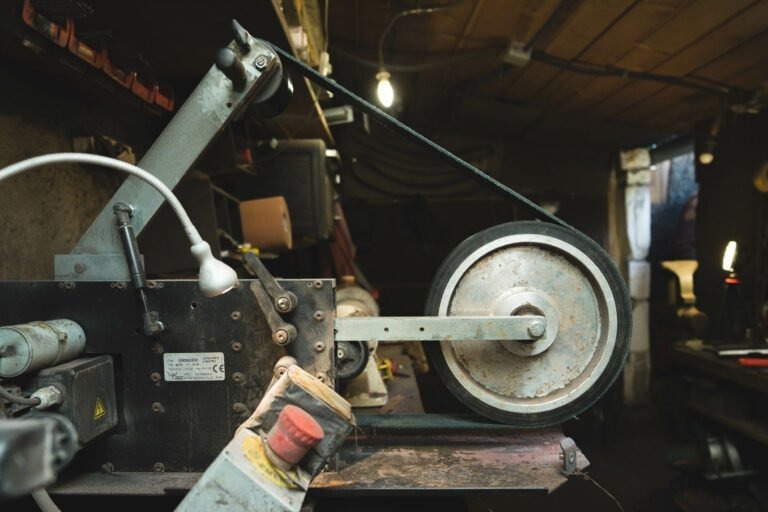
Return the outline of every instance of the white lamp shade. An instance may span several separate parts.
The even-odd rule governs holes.
[[[209,244],[204,241],[190,247],[193,255],[197,260],[199,264],[199,286],[203,294],[208,297],[220,295],[237,286],[238,280],[236,272],[230,267],[213,256]]]

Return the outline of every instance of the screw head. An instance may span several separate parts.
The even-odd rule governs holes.
[[[231,377],[234,382],[239,384],[245,381],[245,377],[243,373],[239,372],[234,372]]]
[[[163,352],[163,348],[161,344],[157,342],[154,342],[150,348],[151,352],[158,354],[162,353]]]
[[[150,375],[150,379],[154,382],[156,383],[161,381],[162,377],[161,376],[158,372],[155,372]]]
[[[288,332],[284,329],[278,329],[273,333],[272,337],[274,342],[278,344],[284,344],[288,341],[289,335],[288,337]]]
[[[165,467],[163,463],[159,462],[158,462],[154,464],[153,468],[155,472],[163,472],[165,471]]]
[[[337,350],[336,355],[338,360],[342,360],[346,359],[347,355],[347,348],[341,345],[337,346]]]
[[[254,61],[254,65],[258,68],[261,69],[265,67],[267,63],[267,57],[264,55],[258,55]]]
[[[241,342],[237,341],[233,341],[231,344],[231,347],[232,351],[236,352],[240,352],[242,350],[243,346]]]
[[[282,312],[287,312],[290,307],[290,300],[286,297],[279,297],[276,302],[275,304],[277,309]]]
[[[321,341],[319,341],[315,343],[314,346],[315,351],[320,352],[324,351],[325,349],[325,343]]]
[[[150,289],[154,289],[158,286],[156,281],[152,280],[148,280],[147,283],[147,287]]]
[[[316,321],[322,321],[324,320],[326,316],[324,312],[319,310],[317,311],[315,311],[313,316]]]
[[[235,321],[239,321],[240,320],[242,316],[240,311],[233,311],[230,315],[231,319]]]
[[[533,320],[535,321],[530,322],[527,329],[530,336],[534,337],[539,338],[543,336],[545,332],[545,325],[542,321],[538,320]]]
[[[233,403],[232,409],[234,413],[241,414],[245,412],[246,412],[247,408],[243,403],[238,402],[234,404]]]
[[[164,412],[164,408],[162,404],[158,402],[154,402],[151,406],[152,411],[156,413],[160,413]]]
[[[79,274],[81,274],[85,272],[87,268],[85,264],[81,263],[76,263],[74,266],[74,271]]]
[[[317,289],[321,289],[323,286],[323,282],[320,280],[315,280],[314,282],[313,280],[312,286]]]
[[[105,462],[107,463],[102,464],[101,468],[103,472],[108,473],[113,473],[115,469],[114,465],[110,462]]]

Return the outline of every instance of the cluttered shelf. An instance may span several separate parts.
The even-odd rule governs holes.
[[[768,445],[768,419],[759,406],[768,392],[768,368],[762,366],[766,361],[763,348],[747,348],[729,349],[688,342],[690,343],[673,346],[669,354],[671,361],[684,369],[680,375],[685,385],[685,396],[682,400],[687,411],[764,445]]]
[[[719,355],[718,350],[712,347],[705,345],[695,348],[684,345],[675,345],[669,353],[670,360],[681,365],[698,371],[711,377],[724,380],[743,387],[762,393],[768,393],[768,368],[746,366],[740,362],[741,357]]]

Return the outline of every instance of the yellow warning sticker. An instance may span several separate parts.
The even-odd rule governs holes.
[[[243,452],[246,458],[252,463],[253,467],[269,480],[281,487],[292,489],[299,487],[292,482],[289,476],[271,463],[267,457],[263,447],[261,438],[257,435],[250,435],[244,439],[242,446]]]
[[[97,420],[101,418],[106,415],[106,410],[101,399],[97,396],[94,408],[93,419]]]

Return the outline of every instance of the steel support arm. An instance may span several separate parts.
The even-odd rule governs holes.
[[[220,132],[252,102],[266,99],[276,90],[282,76],[281,62],[271,45],[254,38],[234,22],[235,40],[220,52],[217,60],[137,165],[152,173],[172,189],[177,184]],[[136,210],[132,222],[138,236],[164,202],[159,193],[147,184],[133,177],[129,177],[99,214],[70,254],[55,256],[55,273],[57,279],[76,280],[129,280],[130,274],[123,255],[120,238],[114,224],[113,204],[119,201],[130,205]]]

